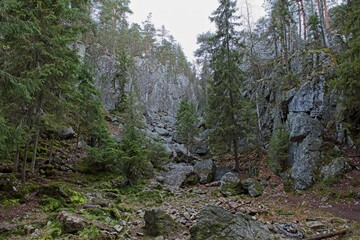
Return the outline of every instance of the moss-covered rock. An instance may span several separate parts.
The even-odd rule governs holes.
[[[257,197],[261,195],[262,195],[263,191],[263,187],[261,186],[260,182],[254,179],[250,178],[244,180],[242,180],[241,183],[243,189],[247,191],[249,195],[253,197]]]
[[[159,209],[153,209],[149,211],[146,211],[144,217],[145,223],[145,227],[144,227],[147,234],[154,237],[162,235],[163,236],[169,236],[173,233],[178,233],[181,228],[180,224],[174,221],[168,214],[163,211]]]
[[[274,239],[272,234],[267,227],[267,226],[259,222],[253,220],[247,216],[242,214],[233,215],[229,212],[221,207],[215,206],[208,206],[200,211],[198,221],[194,224],[190,230],[191,240],[216,239],[228,240],[237,239],[243,239],[266,240]]]
[[[63,233],[75,233],[84,229],[87,225],[87,223],[85,219],[81,217],[71,213],[64,211],[63,211],[58,214],[57,219],[59,221],[62,223],[62,229]]]
[[[14,174],[10,173],[0,173],[0,192],[2,191],[7,193],[12,196],[18,195],[18,187],[19,183],[16,178]]]
[[[242,188],[240,179],[233,173],[232,172],[228,172],[221,178],[220,183],[220,192],[225,196],[234,196],[243,193],[243,189]]]
[[[36,195],[40,197],[40,199],[46,200],[50,198],[55,199],[61,203],[62,204],[83,204],[87,202],[88,200],[86,196],[70,187],[69,185],[62,183],[53,183],[46,186],[44,186],[38,189],[38,193]]]
[[[12,173],[13,167],[13,163],[10,161],[1,161],[0,164],[0,173]]]
[[[39,169],[40,174],[42,174],[46,176],[47,177],[53,176],[55,174],[55,170],[53,165],[49,164],[44,164],[46,165],[42,165]]]

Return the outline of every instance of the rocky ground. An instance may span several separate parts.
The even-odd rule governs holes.
[[[258,162],[259,172],[255,179],[263,182],[264,190],[261,196],[252,197],[248,194],[241,194],[233,196],[224,196],[218,182],[207,184],[199,184],[179,188],[166,185],[163,173],[158,173],[152,179],[135,186],[124,185],[122,178],[113,176],[91,176],[72,171],[56,171],[53,176],[45,178],[33,175],[21,191],[27,191],[24,198],[3,201],[0,210],[0,239],[164,239],[210,239],[203,231],[210,228],[209,232],[222,232],[225,239],[250,239],[264,239],[261,235],[257,237],[248,233],[238,232],[242,229],[264,234],[271,239],[287,239],[298,238],[317,239],[312,237],[336,232],[341,234],[329,239],[360,239],[360,161],[355,157],[352,163],[353,170],[346,174],[342,182],[327,184],[318,184],[309,190],[300,192],[286,193],[280,179],[269,171],[265,163]],[[246,173],[239,173],[240,178],[244,178]],[[222,159],[226,164],[227,158]],[[214,207],[206,208],[209,204]],[[158,210],[151,212],[152,208]],[[221,224],[227,222],[226,226]]]

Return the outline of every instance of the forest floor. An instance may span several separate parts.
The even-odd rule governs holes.
[[[269,180],[262,196],[255,198],[245,195],[226,197],[222,196],[216,184],[198,185],[171,191],[163,187],[154,179],[132,187],[128,186],[120,188],[115,187],[120,180],[113,176],[93,176],[75,172],[56,171],[53,176],[46,178],[34,175],[29,180],[26,186],[31,189],[21,201],[14,201],[0,206],[0,239],[149,239],[154,239],[147,236],[144,230],[144,214],[148,209],[159,208],[166,212],[183,226],[181,231],[166,239],[190,239],[189,229],[196,222],[199,211],[207,205],[215,205],[223,207],[233,213],[241,212],[252,216],[252,218],[264,223],[271,229],[275,230],[280,224],[289,224],[298,230],[306,237],[337,231],[346,228],[346,234],[327,239],[360,239],[360,157],[353,157],[352,165],[353,169],[340,182],[328,184],[323,183],[317,184],[307,191],[287,193],[280,179],[272,173],[263,161],[256,160],[260,170],[258,178],[266,176]],[[82,221],[88,224],[75,233],[59,227],[59,216],[65,211],[78,217]],[[99,235],[99,228],[103,234],[106,231],[107,235]],[[55,199],[63,198],[64,203]],[[284,235],[282,239],[291,239]],[[80,196],[85,196],[84,201]]]

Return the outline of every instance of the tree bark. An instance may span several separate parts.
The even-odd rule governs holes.
[[[20,148],[18,145],[16,152],[14,160],[13,170],[13,174],[14,172],[15,174],[18,173],[19,160],[20,152]]]
[[[235,138],[233,140],[234,153],[235,167],[235,171],[238,172],[240,171],[240,166],[238,154],[238,148],[237,144],[238,146],[237,136],[235,136]]]
[[[26,143],[24,151],[24,156],[23,161],[22,172],[21,179],[22,183],[25,183],[26,179],[26,167],[27,161],[28,149],[29,143]]]
[[[298,9],[298,32],[300,39],[302,35],[302,16],[301,14],[302,10],[301,6],[300,1],[296,1]]]
[[[35,133],[35,137],[33,153],[31,165],[31,173],[34,174],[35,170],[36,161],[37,153],[38,144],[40,132],[40,129],[37,129]]]
[[[52,164],[53,156],[53,148],[54,138],[54,134],[52,134],[51,142],[50,146],[49,155],[49,163]]]
[[[329,47],[329,44],[327,34],[325,27],[325,23],[323,8],[323,1],[321,0],[317,0],[318,7],[318,11],[320,20],[321,27],[321,31],[323,39],[323,43],[325,47]]]
[[[303,0],[300,0],[302,14],[303,16],[303,31],[304,37],[303,37],[306,42],[307,36],[307,32],[306,28],[307,26],[306,15],[305,11],[304,4]]]
[[[325,20],[325,29],[328,31],[330,27],[329,15],[327,7],[327,1],[325,0],[323,0],[323,9]]]

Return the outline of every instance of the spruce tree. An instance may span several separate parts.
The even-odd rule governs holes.
[[[37,144],[43,124],[44,119],[56,119],[51,124],[57,124],[61,121],[64,126],[68,124],[69,115],[75,108],[74,96],[76,91],[76,81],[80,65],[80,61],[75,50],[70,47],[79,37],[84,30],[82,24],[86,18],[84,8],[84,0],[65,0],[53,2],[49,1],[28,1],[11,0],[0,2],[0,30],[1,34],[0,43],[1,48],[0,61],[0,87],[1,91],[0,104],[0,111],[2,111],[14,134],[15,143],[19,145],[12,148],[17,150],[21,145],[25,147],[25,153],[29,145],[29,140],[34,139],[32,171],[35,165]],[[25,169],[23,169],[23,180],[25,180]],[[25,128],[27,135],[21,134]],[[22,165],[26,166],[26,156]]]
[[[240,34],[238,30],[239,23],[239,18],[236,14],[236,1],[232,0],[220,0],[220,5],[213,13],[210,19],[216,26],[216,33],[208,40],[210,56],[210,66],[213,72],[213,79],[209,82],[208,99],[208,109],[207,118],[209,126],[214,129],[210,137],[210,143],[215,152],[224,152],[232,150],[235,162],[235,170],[239,172],[239,160],[238,155],[239,139],[246,131],[247,126],[246,118],[250,116],[247,101],[242,95],[241,88],[246,78],[246,74],[241,68],[243,57]]]
[[[194,139],[196,135],[197,135],[199,131],[197,126],[198,118],[196,112],[196,110],[195,105],[188,100],[182,100],[178,109],[176,117],[176,131],[181,140],[184,142],[187,147],[192,147],[190,146],[194,143]]]
[[[359,77],[360,73],[360,4],[359,0],[348,1],[344,8],[346,11],[338,11],[343,21],[343,34],[349,39],[347,50],[341,55],[339,64],[337,68],[338,78],[334,82],[336,87],[344,97],[344,102],[346,109],[347,107],[346,120],[351,124],[350,128],[358,133],[360,132],[360,96],[358,91],[360,88],[360,81]]]

